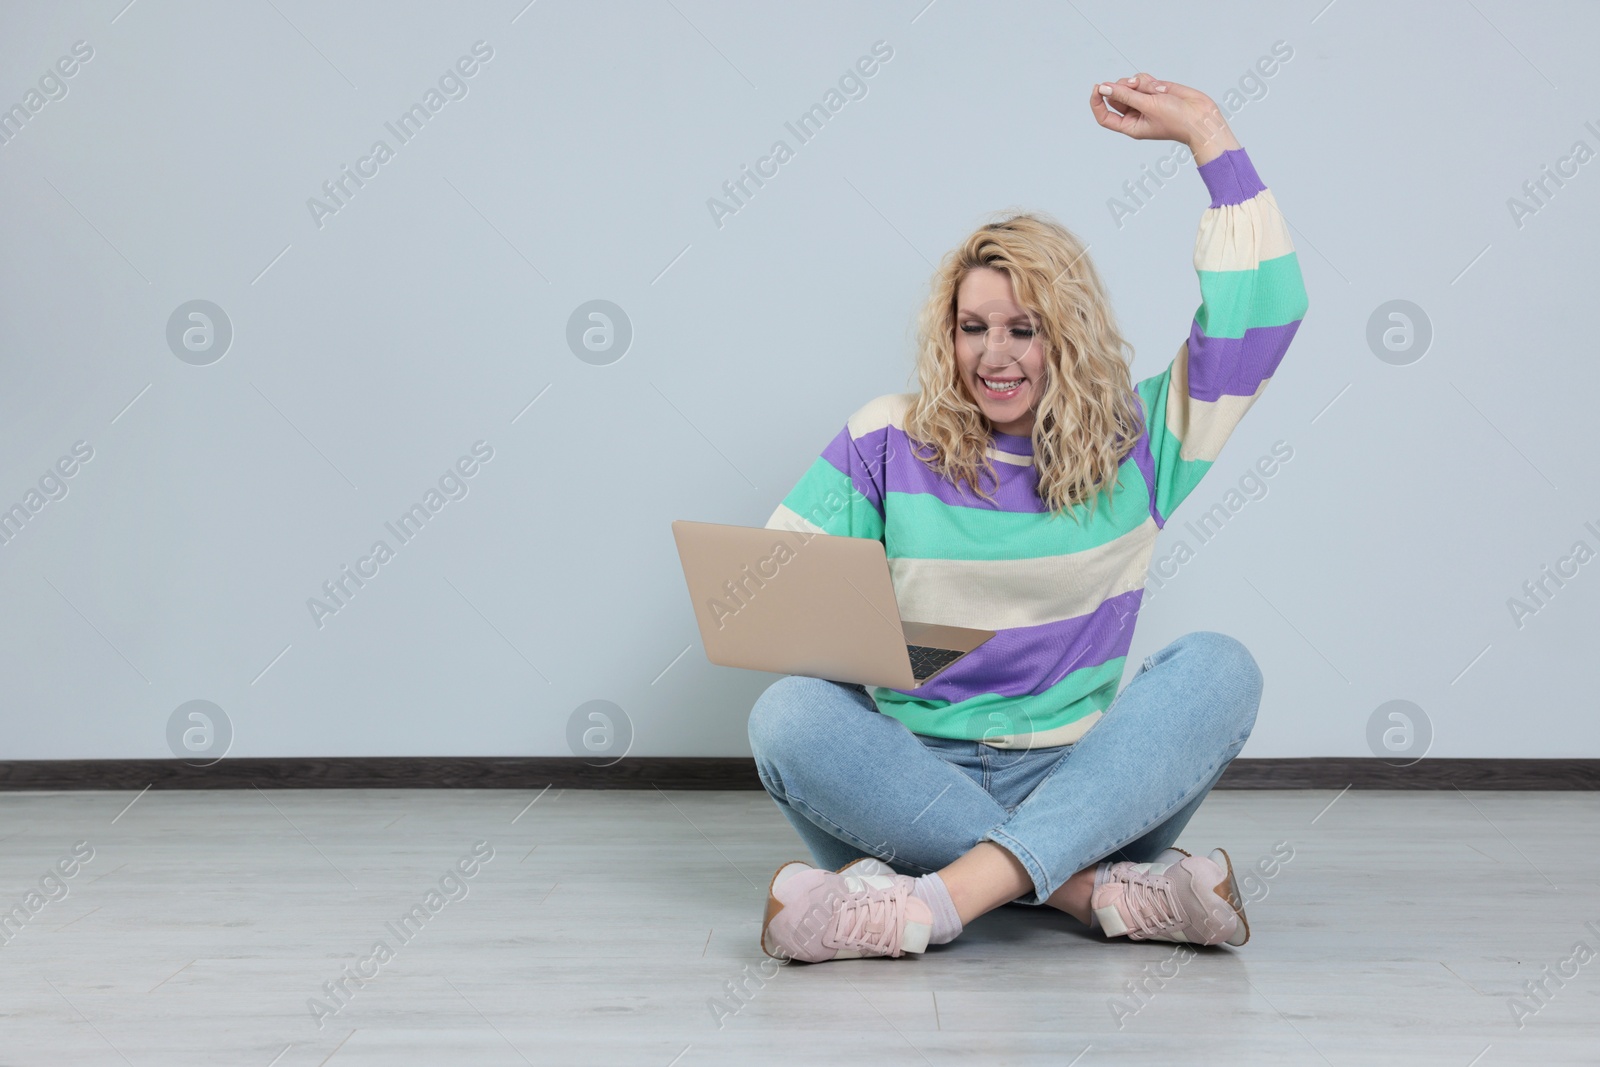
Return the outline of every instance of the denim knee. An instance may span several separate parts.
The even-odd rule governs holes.
[[[837,697],[835,682],[797,675],[784,677],[771,685],[758,697],[750,713],[748,725],[749,744],[759,767],[772,764],[786,753],[802,750],[825,728],[824,722]]]
[[[1242,736],[1247,736],[1253,728],[1264,686],[1264,678],[1257,662],[1246,646],[1234,637],[1216,631],[1195,631],[1180,639],[1186,647],[1198,653],[1215,676],[1218,690],[1234,693],[1237,698],[1226,705],[1236,718],[1231,724]]]

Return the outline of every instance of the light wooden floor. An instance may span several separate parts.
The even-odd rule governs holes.
[[[121,793],[0,793],[0,912],[16,906],[76,841],[87,840],[95,856],[0,947],[0,1065],[101,1065],[614,1064],[653,1067],[765,1063],[1005,1064],[1379,1064],[1600,1064],[1600,956],[1567,963],[1578,941],[1600,954],[1600,797],[1592,793],[1214,792],[1180,844],[1228,848],[1239,868],[1292,847],[1294,858],[1256,888],[1250,944],[1179,960],[1172,945],[1099,940],[1061,913],[1010,906],[975,922],[958,941],[919,958],[787,966],[715,1015],[709,1002],[763,962],[756,939],[766,884],[777,864],[805,853],[763,792],[241,791]],[[417,903],[481,839],[495,854],[408,944],[385,926]],[[319,1030],[306,1002],[382,938],[394,956]],[[1567,968],[1542,1005],[1518,1027],[1510,1003],[1526,981]],[[1163,967],[1172,977],[1126,1005],[1120,1027],[1110,998]]]

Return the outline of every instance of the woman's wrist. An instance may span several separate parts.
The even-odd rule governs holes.
[[[1220,110],[1212,113],[1213,121],[1205,123],[1195,129],[1188,145],[1197,166],[1203,165],[1212,161],[1227,151],[1242,147],[1231,129],[1221,115]]]

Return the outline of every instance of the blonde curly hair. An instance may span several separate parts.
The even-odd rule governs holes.
[[[942,259],[918,321],[917,394],[907,409],[904,428],[908,437],[931,446],[932,454],[916,456],[953,482],[965,482],[979,497],[993,501],[980,485],[979,469],[987,472],[996,489],[999,481],[987,452],[993,427],[961,383],[955,344],[958,287],[971,269],[985,267],[1001,270],[1010,278],[1016,301],[1032,315],[1036,337],[1044,344],[1044,381],[1032,428],[1032,449],[1040,499],[1058,515],[1088,499],[1090,517],[1105,486],[1114,484],[1121,462],[1134,447],[1144,428],[1143,407],[1130,382],[1131,345],[1119,334],[1104,288],[1083,244],[1072,232],[1042,213],[1016,213],[982,225]]]

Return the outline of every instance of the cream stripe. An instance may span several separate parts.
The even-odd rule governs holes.
[[[1105,714],[1101,711],[1095,711],[1071,723],[1049,730],[1032,733],[999,736],[981,740],[984,744],[1003,749],[1021,749],[1051,747],[1077,742]]]
[[[890,558],[889,565],[902,618],[912,621],[988,629],[997,631],[1054,622],[1089,614],[1107,598],[1143,587],[1149,559],[1159,530],[1148,513],[1138,527],[1103,545],[1073,553],[1027,559],[981,560]]]
[[[851,436],[858,440],[867,434],[891,425],[903,429],[904,417],[915,394],[905,393],[901,394],[889,394],[875,398],[864,405],[848,418],[847,427]]]
[[[1189,348],[1187,339],[1181,345],[1171,369],[1165,415],[1166,430],[1181,442],[1180,459],[1214,461],[1233,430],[1262,393],[1272,378],[1263,379],[1253,394],[1247,396],[1224,394],[1215,401],[1198,400],[1188,395],[1187,363]]]
[[[828,532],[783,504],[779,504],[763,528],[824,534]]]
[[[1261,261],[1286,255],[1294,250],[1288,227],[1270,189],[1264,189],[1253,198],[1240,204],[1207,209],[1202,215],[1198,228],[1193,260],[1196,270],[1217,271],[1254,270]],[[1227,218],[1229,212],[1243,214],[1246,219]]]

